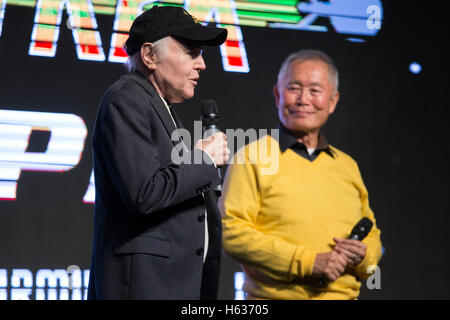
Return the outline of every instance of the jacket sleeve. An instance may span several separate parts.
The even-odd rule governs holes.
[[[226,252],[237,261],[258,271],[274,279],[284,281],[294,281],[299,278],[311,275],[316,252],[301,245],[291,243],[277,236],[271,235],[258,230],[257,222],[260,203],[260,193],[258,187],[258,167],[245,161],[245,164],[231,164],[228,168],[224,183],[224,193],[219,203],[223,218],[223,245]]]
[[[373,222],[373,226],[366,238],[361,241],[366,244],[367,248],[365,257],[357,266],[352,268],[358,277],[362,279],[367,279],[371,274],[374,271],[373,266],[377,266],[381,258],[382,252],[382,245],[380,237],[381,231],[377,226],[374,214],[369,205],[369,201],[368,192],[365,186],[358,166],[355,161],[354,165],[356,172],[356,185],[359,190],[360,194],[362,217],[367,217]]]
[[[99,115],[101,133],[97,143],[104,160],[108,174],[123,200],[131,210],[140,214],[147,214],[173,206],[195,197],[220,183],[216,169],[201,150],[195,150],[183,156],[184,162],[180,164],[172,163],[162,166],[156,142],[152,136],[151,121],[162,121],[158,119],[150,119],[150,114],[148,102],[143,103],[132,95],[114,94],[105,100]],[[207,162],[195,164],[200,158]]]

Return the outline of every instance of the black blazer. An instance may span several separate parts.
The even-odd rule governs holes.
[[[98,112],[93,135],[93,157],[96,192],[94,234],[88,299],[217,299],[221,251],[221,221],[213,189],[220,181],[215,167],[212,163],[190,164],[174,164],[171,160],[171,153],[175,145],[180,146],[180,141],[171,142],[171,135],[175,127],[166,107],[150,82],[137,73],[130,73],[123,76],[108,89],[104,95]],[[203,251],[205,235],[205,205],[208,217],[209,245],[207,259],[203,264]],[[203,151],[184,152],[184,160],[202,159]],[[176,125],[181,126],[179,120],[175,115]]]

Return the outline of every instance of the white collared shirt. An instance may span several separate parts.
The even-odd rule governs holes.
[[[204,245],[203,262],[205,262],[209,244],[209,235],[208,230],[207,215],[207,211],[205,207],[205,221],[204,219],[205,225],[205,241]],[[170,116],[174,124],[175,128],[177,128],[176,122],[175,121],[173,117],[171,112],[171,108],[165,100],[165,99],[160,96],[169,113]],[[202,194],[203,198],[205,198],[203,192]],[[213,160],[213,162],[215,166],[215,162]]]

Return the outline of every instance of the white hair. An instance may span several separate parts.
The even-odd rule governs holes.
[[[168,44],[168,38],[170,37],[165,37],[163,38],[158,40],[152,43],[152,48],[157,58],[158,59],[159,59],[163,58],[167,50]],[[124,65],[129,72],[135,72],[141,60],[141,56],[140,51],[139,49],[138,51],[132,54],[127,60],[124,64]]]
[[[306,50],[300,50],[291,54],[286,58],[281,67],[278,74],[277,83],[279,85],[284,77],[288,69],[293,62],[297,61],[301,62],[315,60],[321,61],[327,64],[329,73],[330,81],[333,85],[336,93],[338,91],[339,81],[339,76],[338,71],[334,62],[328,55],[321,51],[317,50],[308,49]]]

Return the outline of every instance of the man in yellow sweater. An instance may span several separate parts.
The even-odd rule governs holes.
[[[245,275],[244,289],[247,299],[355,299],[359,296],[361,280],[369,277],[372,266],[377,265],[381,257],[380,231],[376,225],[374,215],[369,206],[368,195],[357,164],[350,156],[328,144],[320,130],[335,109],[339,99],[338,84],[338,73],[334,63],[325,53],[314,50],[301,50],[290,55],[281,66],[274,92],[280,123],[279,136],[267,135],[239,150],[235,155],[228,168],[224,184],[224,193],[219,206],[223,216],[223,241],[225,252],[242,264]],[[363,216],[375,223],[368,236],[362,241],[347,239],[353,227]]]

